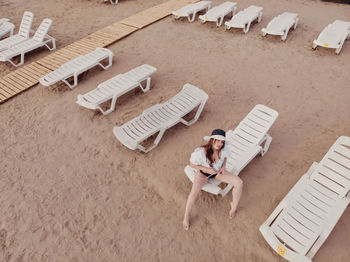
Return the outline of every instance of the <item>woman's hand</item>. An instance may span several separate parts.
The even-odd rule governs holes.
[[[218,172],[218,174],[221,174],[225,172],[225,166],[222,166]]]

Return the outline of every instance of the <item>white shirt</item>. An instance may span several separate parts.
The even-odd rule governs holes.
[[[192,153],[190,159],[190,163],[194,164],[195,165],[199,165],[204,167],[211,168],[210,166],[210,162],[206,157],[205,153],[205,149],[202,147],[198,147]],[[230,151],[229,146],[225,145],[225,146],[222,150],[221,148],[221,153],[219,161],[217,163],[213,162],[212,167],[214,170],[219,171],[223,164],[225,158],[228,158],[230,154]]]

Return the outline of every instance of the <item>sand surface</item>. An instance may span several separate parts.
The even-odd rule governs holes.
[[[202,25],[198,20],[190,25],[187,20],[177,21],[169,17],[145,28],[110,46],[116,55],[113,66],[105,72],[97,68],[90,71],[73,91],[64,86],[47,88],[39,85],[0,105],[0,261],[269,261],[284,261],[268,246],[258,229],[290,189],[314,161],[319,161],[338,137],[350,134],[350,75],[350,41],[346,42],[340,55],[335,55],[333,50],[318,48],[315,52],[311,48],[312,42],[326,25],[337,19],[350,20],[350,6],[309,0],[246,0],[237,0],[238,11],[252,4],[264,6],[263,21],[253,25],[246,36],[239,30],[224,31],[213,24]],[[186,199],[192,185],[183,172],[191,153],[214,128],[233,129],[258,102],[279,111],[279,117],[269,132],[273,139],[269,152],[262,158],[257,156],[240,175],[245,184],[237,216],[233,221],[228,219],[230,196],[223,198],[202,192],[193,211],[190,230],[185,232],[181,225]],[[50,34],[55,37],[59,48],[123,18],[165,1],[159,0],[121,0],[119,6],[112,6],[101,1],[71,0],[0,0],[0,17],[9,17],[18,26],[24,10],[35,12],[35,29],[45,16],[54,20]],[[121,125],[154,104],[163,102],[178,92],[187,81],[201,88],[209,94],[209,100],[198,122],[189,128],[180,124],[167,131],[157,148],[146,154],[126,148],[113,136],[112,129],[114,125]],[[159,69],[152,79],[151,90],[145,94],[138,90],[123,96],[117,103],[116,111],[107,116],[80,107],[75,103],[77,95],[95,88],[101,82],[144,63],[148,63]],[[347,261],[350,256],[350,210],[348,207],[327,240],[316,255],[314,261]],[[278,37],[262,38],[260,32],[274,16],[285,11],[300,13],[300,22],[297,29],[290,32],[285,43]],[[27,63],[49,54],[48,50],[42,49],[26,56]],[[0,64],[0,75],[15,69],[8,64]],[[215,5],[224,1],[214,0]]]

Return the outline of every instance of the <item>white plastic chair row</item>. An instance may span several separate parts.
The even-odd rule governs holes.
[[[133,150],[138,149],[144,152],[148,152],[157,146],[166,130],[180,122],[188,126],[196,122],[200,115],[209,96],[202,90],[192,85],[187,83],[179,93],[165,103],[155,105],[145,111],[139,116],[129,121],[121,126],[115,126],[113,129],[114,134],[123,145]],[[157,133],[158,134],[154,141],[153,145],[147,148],[140,144]],[[198,108],[194,118],[190,121],[186,121],[183,117],[195,109],[197,106]]]
[[[325,241],[350,202],[350,137],[341,136],[337,140],[320,162],[312,165],[307,173],[303,175],[279,204],[266,221],[260,228],[261,233],[273,250],[289,261],[311,262],[311,260]]]
[[[34,14],[31,12],[25,11],[21,22],[18,34],[13,35],[5,39],[0,41],[0,51],[6,50],[7,49],[28,39],[30,35],[32,23],[33,22]]]
[[[231,152],[230,156],[227,160],[226,167],[227,170],[237,176],[259,153],[262,156],[268,151],[272,138],[267,132],[278,117],[278,112],[266,106],[258,104],[251,111],[240,123],[234,130],[230,130],[226,132],[226,140]],[[217,195],[219,194],[224,196],[232,189],[232,185],[228,185],[223,189],[219,186],[221,182],[217,180],[212,179],[201,189],[205,191]],[[194,180],[196,170],[187,165],[185,168],[185,172],[188,178],[193,182]]]
[[[54,84],[60,81],[62,81],[72,89],[77,86],[78,82],[78,75],[98,65],[104,69],[108,69],[112,64],[113,56],[114,56],[113,52],[106,48],[95,48],[97,49],[85,55],[80,56],[70,61],[65,63],[55,70],[46,75],[40,79],[40,83],[45,86],[49,86]],[[101,62],[108,58],[108,64],[104,66]],[[73,84],[68,83],[68,79],[73,77]]]
[[[1,18],[3,19],[0,19],[0,39],[6,35],[9,34],[11,36],[12,36],[14,31],[15,25],[10,22],[9,19],[5,18]]]
[[[98,85],[98,87],[83,95],[78,95],[76,102],[80,105],[86,108],[95,110],[96,108],[105,115],[110,113],[115,110],[117,98],[135,88],[140,87],[143,92],[147,92],[150,88],[151,78],[150,76],[158,70],[155,67],[145,64],[130,70],[128,73],[120,74]],[[111,100],[111,107],[107,110],[103,110],[100,105],[105,102]],[[146,81],[146,85],[147,86],[143,87],[142,82]]]
[[[0,61],[5,62],[9,62],[16,67],[22,65],[24,62],[24,56],[26,53],[41,47],[46,46],[50,51],[56,49],[55,39],[47,34],[48,31],[52,23],[52,20],[46,18],[42,22],[32,38],[23,41],[7,49],[0,52]],[[20,55],[20,62],[17,63],[13,62],[13,58]],[[51,47],[50,48],[49,43],[51,43]]]

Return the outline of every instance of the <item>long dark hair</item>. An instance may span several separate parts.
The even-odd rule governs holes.
[[[214,151],[213,150],[213,146],[215,139],[213,138],[211,138],[208,142],[207,144],[200,146],[203,147],[205,150],[206,157],[209,161],[210,168],[211,166],[212,168],[212,164],[214,163],[213,155]],[[224,148],[225,144],[225,140],[223,143],[223,145],[220,150]]]

